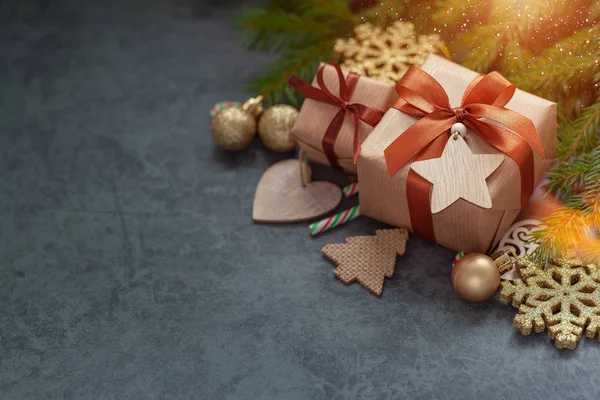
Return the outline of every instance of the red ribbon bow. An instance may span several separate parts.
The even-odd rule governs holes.
[[[366,106],[362,104],[349,104],[349,101],[355,89],[360,76],[352,73],[345,79],[342,71],[339,65],[333,62],[325,64],[335,67],[339,81],[339,96],[334,95],[327,87],[324,81],[324,65],[319,68],[316,75],[319,88],[314,87],[295,76],[289,79],[288,84],[297,91],[306,97],[311,99],[340,107],[339,111],[331,121],[322,140],[322,145],[325,153],[331,165],[336,168],[341,169],[337,156],[334,150],[334,145],[343,124],[346,113],[349,114],[354,124],[354,133],[353,156],[354,163],[356,163],[361,147],[359,131],[359,121],[363,121],[371,126],[377,125],[385,113],[377,108]]]
[[[521,174],[521,205],[524,206],[534,190],[534,165],[532,147],[544,158],[543,147],[537,131],[532,121],[522,115],[504,107],[515,93],[515,87],[498,72],[478,76],[470,83],[465,92],[460,107],[452,108],[445,90],[432,76],[417,68],[411,67],[399,82],[396,88],[399,97],[393,107],[407,114],[421,118],[387,147],[384,153],[390,178],[415,156],[415,161],[440,157],[449,137],[448,133],[453,124],[459,121],[463,123],[491,145],[514,160],[519,167]],[[431,185],[410,169],[407,179],[407,195],[413,229],[422,236],[435,240],[429,197]]]

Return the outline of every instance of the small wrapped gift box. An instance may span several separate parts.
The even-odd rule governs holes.
[[[397,96],[392,84],[381,82],[351,73],[344,73],[336,63],[322,64],[311,85],[293,77],[289,82],[290,86],[306,97],[295,123],[292,134],[306,154],[313,161],[340,169],[351,174],[356,174],[355,162],[362,142],[379,122],[388,108],[392,105]]]
[[[419,70],[415,68],[408,71],[397,85],[398,99],[363,143],[358,163],[361,214],[401,227],[407,227],[419,235],[456,251],[485,253],[491,250],[511,225],[553,162],[556,150],[556,104],[516,89],[498,73],[491,73],[484,76],[437,56],[430,56]],[[467,126],[464,141],[473,155],[502,155],[503,159],[496,157],[501,163],[485,180],[491,201],[491,208],[485,208],[461,198],[440,211],[432,206],[433,192],[440,189],[417,173],[419,168],[410,169],[413,162],[441,158],[450,139],[450,130],[458,121]]]

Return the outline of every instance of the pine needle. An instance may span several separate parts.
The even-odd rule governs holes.
[[[539,244],[534,256],[540,260],[546,260],[550,258],[574,252],[579,256],[584,257],[588,262],[600,263],[600,252],[595,251],[600,248],[600,238],[596,237],[598,226],[597,215],[600,215],[600,209],[593,212],[589,212],[573,209],[566,207],[561,207],[542,221],[546,227],[533,233],[534,240]]]
[[[588,153],[584,154],[573,160],[562,161],[553,169],[547,175],[548,182],[544,188],[552,195],[556,196],[563,201],[567,201],[577,194],[587,192],[591,194],[600,193],[600,147],[597,147]]]
[[[360,19],[350,13],[347,0],[308,0],[304,1],[292,0],[287,2],[282,0],[272,0],[267,7],[246,9],[240,13],[234,22],[234,26],[242,31],[242,43],[248,48],[268,53],[277,53],[278,57],[267,69],[263,76],[252,80],[247,87],[251,92],[262,94],[270,104],[287,100],[294,104],[298,101],[298,97],[287,85],[287,81],[293,74],[310,81],[320,62],[333,60],[332,45],[333,39],[344,33],[349,34]]]
[[[576,154],[586,153],[600,147],[600,101],[586,108],[578,118],[567,124],[564,124],[559,131],[558,138],[559,138],[558,155],[561,159],[567,161]]]
[[[289,78],[295,75],[308,82],[311,82],[318,68],[320,62],[333,60],[334,56],[330,46],[326,43],[319,43],[309,46],[307,46],[300,50],[291,50],[284,53],[270,65],[264,75],[249,82],[247,89],[253,93],[259,93],[266,97],[268,104],[276,104],[287,101],[294,105],[299,105],[300,96],[288,86],[287,82]]]
[[[384,27],[399,19],[405,8],[407,1],[403,0],[380,0],[362,13],[362,18],[361,22],[370,22],[377,26]]]
[[[503,36],[496,33],[493,26],[488,25],[478,27],[467,33],[460,35],[459,43],[471,50],[461,62],[466,67],[482,73],[489,72],[504,48]],[[460,45],[451,45],[454,54]]]
[[[506,44],[503,52],[503,56],[500,62],[500,68],[503,74],[511,80],[516,76],[528,70],[534,58],[533,53],[530,51],[518,41],[511,41]]]
[[[594,101],[598,91],[597,87],[600,77],[600,42],[597,38],[600,34],[600,25],[584,28],[544,51],[530,64],[528,72],[518,74],[511,77],[514,83],[522,89],[552,100],[559,102],[560,110],[565,116],[570,117],[573,113],[577,114],[581,112],[582,105],[589,105],[590,101]]]
[[[317,10],[322,10],[326,12],[324,13],[335,15],[352,23],[356,22],[356,17],[351,13],[349,9],[348,2],[344,0],[305,0],[306,3],[311,3],[316,7],[313,7]]]

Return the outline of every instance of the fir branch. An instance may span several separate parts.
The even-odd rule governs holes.
[[[346,0],[308,0],[301,2],[289,4],[283,8],[280,1],[274,0],[269,7],[259,8],[261,7],[245,8],[234,20],[234,27],[242,31],[242,44],[251,49],[266,52],[277,52],[295,47],[297,48],[306,44],[330,39],[338,31],[350,32],[359,20],[349,12]]]
[[[454,25],[459,25],[467,19],[467,13],[465,12],[468,7],[465,7],[465,0],[439,0],[434,3],[436,10],[431,15],[432,21],[438,25],[442,25],[450,23]],[[470,6],[471,1],[467,0],[468,5]]]
[[[335,15],[341,19],[353,23],[357,22],[355,16],[350,12],[349,5],[348,1],[344,0],[305,0],[305,3],[312,3],[315,7],[312,9],[317,10],[323,10],[327,14]]]
[[[558,155],[561,159],[568,161],[573,155],[578,154],[586,153],[596,148],[600,147],[600,101],[584,109],[580,117],[567,124],[564,124],[559,131],[558,138],[559,138]]]
[[[595,2],[592,0],[543,0],[545,1],[530,2],[518,4],[514,10],[515,4],[507,6],[513,14],[517,14],[517,25],[522,44],[530,48],[533,52],[537,54],[546,47],[566,37],[572,36],[574,30],[579,28],[583,25],[593,25],[593,23],[589,23],[590,7],[590,3]],[[555,22],[560,20],[560,24]]]
[[[590,263],[595,264],[600,268],[600,239],[597,239],[583,245],[579,250],[579,255],[585,263]],[[598,230],[596,227],[596,233]]]
[[[592,196],[600,194],[600,146],[591,151],[571,161],[562,161],[552,170],[547,175],[548,182],[544,187],[551,195],[555,195],[561,200],[568,201],[573,197],[580,194],[592,195]]]
[[[504,39],[503,35],[496,32],[494,26],[488,25],[480,26],[467,33],[460,35],[459,44],[452,45],[453,55],[458,47],[469,49],[469,53],[462,59],[462,64],[468,68],[472,69],[479,72],[488,72],[492,67],[498,58],[504,47]]]
[[[286,99],[294,103],[298,97],[287,85],[287,81],[292,75],[301,74],[303,78],[310,80],[313,76],[308,76],[310,72],[314,73],[319,62],[323,60],[330,61],[333,57],[331,49],[333,38],[349,35],[360,19],[350,13],[347,0],[312,0],[298,1],[272,0],[267,7],[247,9],[240,13],[234,23],[235,27],[243,30],[242,43],[254,50],[278,54],[278,58],[270,65],[265,75],[250,82],[247,88],[263,95],[272,103]]]
[[[466,24],[470,21],[476,20],[480,23],[486,23],[491,14],[492,8],[491,6],[492,0],[437,0],[433,2],[435,9],[429,16],[433,23],[451,36],[458,32],[464,32],[473,27]]]
[[[298,106],[300,96],[287,85],[288,79],[295,75],[308,82],[311,82],[321,61],[332,61],[334,57],[330,43],[325,42],[307,46],[299,50],[291,50],[284,53],[269,66],[265,74],[258,78],[251,80],[247,86],[248,90],[253,93],[260,93],[266,98],[269,104],[275,104],[287,101]]]
[[[592,252],[599,247],[600,238],[594,237],[594,231],[599,227],[597,223],[597,215],[600,214],[600,209],[589,212],[574,209],[563,206],[554,211],[551,215],[543,220],[544,228],[533,233],[533,241],[539,245],[534,254],[534,258],[541,260],[547,260],[550,258],[575,252],[576,256],[581,256],[585,258],[586,262],[591,262],[600,263],[600,253]]]
[[[289,47],[295,43],[312,38],[316,39],[325,36],[329,33],[328,27],[313,20],[306,20],[297,15],[292,14],[279,9],[272,9],[251,8],[245,10],[234,19],[234,27],[243,31],[241,40],[243,45],[250,49],[267,52],[276,52]]]
[[[581,29],[573,35],[541,53],[529,67],[529,72],[513,76],[513,82],[522,89],[559,102],[563,113],[569,118],[572,111],[581,112],[581,106],[589,105],[589,101],[593,101],[593,91],[589,91],[589,86],[597,84],[600,73],[600,41],[596,40],[600,32],[600,24],[593,27]]]
[[[568,208],[582,211],[593,217],[596,225],[600,225],[600,187],[593,185],[586,188],[584,192],[579,194],[573,195],[569,200],[565,201],[564,206]]]
[[[370,22],[377,26],[384,27],[399,19],[405,9],[406,1],[404,0],[384,0],[378,2],[367,9],[361,14],[362,22]]]
[[[582,155],[572,160],[561,161],[556,167],[547,174],[548,182],[545,187],[549,195],[554,195],[564,203],[548,217],[543,220],[546,227],[534,234],[534,241],[540,245],[535,254],[540,259],[545,259],[569,252],[574,251],[589,262],[600,262],[600,254],[594,251],[600,247],[600,238],[592,238],[589,231],[600,228],[600,147],[596,147],[588,153]],[[575,120],[574,125],[579,124]]]
[[[586,263],[596,263],[600,268],[600,181],[598,181],[583,192],[572,197],[550,215],[543,219],[544,228],[533,233],[533,241],[539,245],[538,249],[534,252],[534,257],[540,260],[546,260],[551,257],[573,253],[577,256],[583,258]]]
[[[597,24],[593,26],[582,28],[563,40],[556,43],[551,47],[542,52],[537,61],[537,65],[542,65],[548,62],[565,57],[565,55],[572,56],[576,56],[592,52],[599,50],[598,35],[600,35],[600,25]]]
[[[502,58],[500,62],[500,69],[505,76],[509,77],[510,80],[522,73],[528,70],[534,58],[533,54],[524,46],[519,41],[510,41],[505,45]]]
[[[558,100],[560,94],[567,92],[576,90],[587,79],[593,77],[600,72],[600,63],[598,59],[598,54],[591,53],[577,57],[564,56],[559,59],[549,60],[545,66],[539,69],[534,69],[530,72],[520,75],[515,82],[519,87],[527,91],[534,92],[542,96]]]

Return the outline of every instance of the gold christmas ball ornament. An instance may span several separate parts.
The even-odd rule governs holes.
[[[483,254],[472,253],[464,256],[454,265],[451,276],[451,282],[454,289],[460,297],[468,301],[475,302],[482,302],[491,298],[498,290],[500,283],[500,270],[494,259]]]
[[[265,146],[271,150],[277,152],[287,152],[293,150],[296,146],[296,142],[292,136],[292,130],[298,114],[298,110],[291,106],[282,104],[273,106],[266,110],[262,115],[259,121],[258,128],[258,133]]]
[[[256,132],[256,118],[248,112],[238,107],[229,107],[221,110],[214,116],[211,122],[211,134],[216,144],[223,149],[229,151],[238,151],[244,149],[251,143],[255,136]]]
[[[240,107],[231,106],[223,108],[214,115],[211,121],[211,135],[218,146],[227,151],[238,151],[247,147],[252,141],[256,135],[257,127],[256,117],[262,112],[262,96],[257,96],[259,97],[250,99]]]

